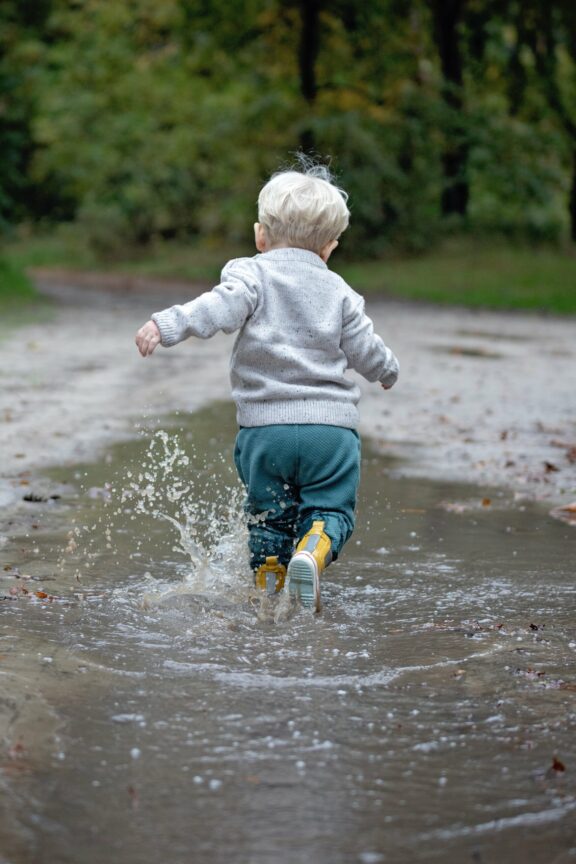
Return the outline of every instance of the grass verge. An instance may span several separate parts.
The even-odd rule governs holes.
[[[534,310],[562,314],[576,314],[576,255],[556,249],[534,249],[523,247],[488,246],[459,243],[416,258],[391,259],[383,261],[342,264],[337,269],[350,284],[366,296],[385,295],[402,299],[485,308]]]
[[[38,293],[29,277],[24,273],[23,269],[12,261],[4,257],[0,257],[0,316],[5,328],[27,323],[31,323],[44,318],[49,305],[47,301]]]
[[[420,256],[392,256],[382,260],[352,262],[337,253],[329,264],[357,290],[366,295],[482,308],[532,310],[561,314],[576,314],[576,251],[549,247],[538,248],[465,238],[457,238],[447,242],[440,248]],[[204,283],[215,283],[226,260],[235,256],[252,255],[254,250],[248,245],[232,247],[218,244],[193,244],[161,243],[137,252],[127,251],[125,259],[108,262],[98,259],[83,238],[72,231],[20,241],[7,249],[7,259],[21,269],[37,267],[117,272],[161,279],[183,279]]]

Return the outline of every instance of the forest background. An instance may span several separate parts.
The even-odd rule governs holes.
[[[26,290],[18,269],[41,265],[114,267],[209,279],[232,253],[250,254],[256,195],[263,181],[300,150],[327,159],[350,196],[352,221],[339,253],[341,266],[362,290],[389,288],[398,295],[509,305],[576,312],[576,4],[568,0],[174,0],[4,0],[0,6],[0,232],[3,246],[0,267],[4,292]]]

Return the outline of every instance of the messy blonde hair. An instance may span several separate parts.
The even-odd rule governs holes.
[[[281,244],[310,250],[318,253],[329,243],[337,239],[349,224],[349,211],[346,203],[348,194],[334,184],[332,175],[327,166],[319,164],[300,156],[298,167],[278,172],[263,186],[258,199],[258,220],[264,227],[268,240],[272,245]]]

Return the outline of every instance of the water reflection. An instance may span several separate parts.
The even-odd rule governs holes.
[[[397,862],[568,861],[575,853],[575,735],[574,531],[536,508],[516,505],[505,493],[394,478],[390,463],[366,450],[359,527],[340,561],[325,573],[322,616],[272,603],[263,609],[250,585],[237,482],[229,457],[234,425],[227,406],[216,406],[191,418],[176,418],[177,434],[153,439],[165,455],[150,460],[150,436],[114,449],[103,463],[55,473],[52,481],[67,492],[46,518],[39,509],[32,554],[23,535],[3,547],[3,592],[19,582],[14,574],[51,576],[45,598],[21,595],[4,602],[1,652],[5,699],[13,708],[1,778],[8,800],[0,861],[101,863],[104,853],[120,864],[168,862]]]

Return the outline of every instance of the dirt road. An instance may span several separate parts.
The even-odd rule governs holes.
[[[42,509],[42,525],[37,524],[38,509],[23,499],[56,491],[42,472],[49,466],[69,466],[93,460],[106,445],[136,436],[140,426],[152,427],[174,410],[192,411],[212,401],[228,398],[228,359],[233,339],[222,335],[206,342],[192,340],[143,360],[134,346],[135,331],[151,312],[183,297],[181,290],[127,292],[49,287],[54,303],[50,320],[0,335],[0,549],[4,549],[5,623],[1,674],[0,741],[10,772],[37,770],[40,779],[58,772],[70,744],[61,728],[70,721],[70,706],[83,705],[88,693],[117,692],[118,678],[101,682],[100,647],[111,635],[97,636],[96,662],[89,664],[93,643],[86,648],[60,641],[58,607],[33,600],[39,582],[22,583],[17,564],[25,562],[23,573],[43,574],[37,540],[43,532],[64,557],[69,550],[65,507],[54,539],[50,533],[49,503]],[[576,499],[576,430],[574,321],[421,307],[381,301],[368,305],[378,330],[401,358],[400,383],[389,392],[363,382],[362,433],[396,461],[392,474],[477,483],[479,502],[492,496],[494,484],[504,490],[508,510],[528,498],[541,500],[549,509]],[[479,616],[478,597],[494,598],[494,568],[476,574],[471,562],[473,593],[459,592],[464,607],[455,616]],[[22,835],[20,798],[11,796],[16,803],[0,831],[1,850],[28,848],[29,835]],[[532,621],[532,597],[539,615],[546,604],[537,591],[549,592],[549,583],[536,576],[522,595],[528,606],[519,616]],[[73,632],[75,614],[82,615],[83,593],[76,602],[74,590],[90,590],[90,580],[66,585],[67,632]],[[562,562],[571,560],[564,544],[574,529],[553,525],[551,548]],[[572,661],[570,636],[563,632],[551,642],[551,666],[563,669],[558,644]],[[565,571],[547,557],[557,577],[556,597],[559,608],[571,608],[564,594]],[[406,555],[421,554],[401,541],[401,563],[385,559],[389,573],[404,573]],[[424,552],[423,577],[444,591],[443,571],[430,569]],[[499,526],[489,543],[506,538],[495,506],[487,515]],[[439,685],[438,693],[448,692],[452,719],[454,675]],[[490,699],[494,691],[491,672],[471,676],[474,682],[490,681]],[[555,606],[548,614],[551,631],[561,618]],[[489,741],[508,741],[504,732],[496,736],[491,725]],[[524,566],[521,559],[510,558],[511,572]],[[378,619],[376,644],[381,644],[384,631]],[[137,644],[135,657],[153,656]],[[258,652],[269,651],[268,642],[256,642]],[[57,629],[47,630],[43,609],[54,612],[45,619]],[[532,528],[515,536],[529,539]],[[429,560],[446,568],[445,558]],[[420,640],[428,625],[414,631]],[[47,583],[53,591],[65,581]],[[106,602],[100,620],[112,609]],[[457,625],[454,640],[465,631]],[[431,648],[420,642],[421,655]],[[399,597],[407,587],[400,579]]]
[[[400,383],[388,393],[363,381],[362,432],[387,453],[398,458],[398,473],[474,482],[483,488],[495,485],[556,505],[576,498],[576,350],[574,320],[523,314],[507,314],[427,307],[380,301],[367,305],[378,330],[401,358]],[[88,459],[107,443],[134,435],[137,424],[150,423],[175,410],[192,411],[212,400],[228,398],[228,359],[234,338],[221,335],[209,341],[190,340],[171,350],[159,349],[153,357],[143,361],[134,345],[134,331],[157,309],[186,298],[182,285],[136,292],[47,285],[42,288],[53,297],[54,311],[48,323],[24,327],[2,335],[0,342],[0,445],[3,456],[0,477],[0,505],[8,509],[22,496],[22,472],[37,472],[49,465],[69,464]]]

